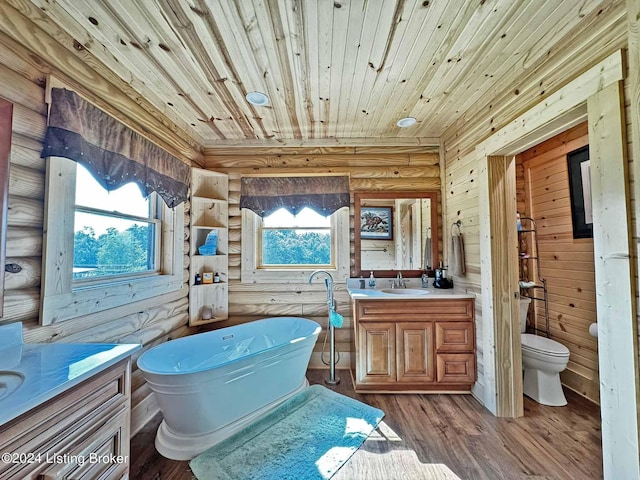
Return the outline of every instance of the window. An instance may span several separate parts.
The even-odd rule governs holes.
[[[296,217],[283,208],[260,220],[258,268],[301,268],[308,266],[330,268],[335,265],[335,253],[334,244],[331,240],[332,228],[331,218],[322,216],[309,208],[304,208]]]
[[[71,160],[59,157],[49,157],[47,172],[46,215],[44,226],[43,282],[41,320],[44,325],[118,307],[180,289],[183,283],[183,205],[170,209],[154,193],[147,198],[143,197],[138,186],[132,183],[108,193],[84,167]]]
[[[140,275],[158,272],[160,245],[159,227],[161,223],[158,205],[159,200],[155,192],[145,199],[137,185],[130,183],[112,192],[106,191],[82,165],[77,164],[75,198],[73,277],[74,282],[88,282],[97,278],[103,283],[106,277],[118,277],[124,275],[136,274]]]
[[[247,209],[242,210],[243,225],[242,230],[242,282],[269,281],[283,283],[305,281],[311,271],[321,268],[331,272],[340,279],[348,278],[349,248],[349,212],[347,208],[341,208],[332,215],[325,217],[306,207],[296,217],[283,208],[264,218]]]

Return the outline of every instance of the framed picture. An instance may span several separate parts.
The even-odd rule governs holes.
[[[393,211],[392,207],[366,207],[361,207],[360,224],[360,239],[393,240]]]
[[[572,219],[573,233],[574,238],[593,238],[593,225],[591,192],[589,149],[588,145],[567,154],[568,169]]]

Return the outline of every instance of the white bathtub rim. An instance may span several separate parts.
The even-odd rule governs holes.
[[[153,353],[163,350],[169,341],[155,346],[143,353],[137,360],[137,367],[144,373],[152,375],[170,377],[191,374],[196,374],[200,372],[208,372],[234,363],[242,359],[246,359],[257,356],[266,352],[275,351],[293,342],[280,343],[265,349],[248,354],[236,359],[229,360],[202,368],[190,368],[182,370],[178,370],[168,369],[166,365],[159,367],[151,361],[147,360],[147,357],[152,358]],[[178,338],[171,341],[174,345],[175,343],[184,344],[193,342],[193,337],[203,335],[208,335],[214,333],[219,334],[224,331],[230,331],[234,328],[241,327],[245,328],[252,323],[261,322],[272,320],[300,320],[306,323],[315,324],[315,328],[306,336],[298,340],[305,340],[312,337],[318,338],[322,328],[318,322],[304,317],[283,316],[281,317],[269,317],[242,324],[226,327],[216,330]]]
[[[182,391],[194,385],[198,391],[203,384],[210,383],[222,377],[231,375],[242,370],[246,370],[273,360],[294,354],[306,348],[305,342],[297,342],[295,347],[287,350],[286,352],[277,354],[260,360],[256,362],[255,359],[259,355],[277,352],[278,349],[271,348],[247,355],[234,361],[228,362],[215,367],[194,371],[179,371],[175,372],[155,371],[140,368],[147,383],[151,386],[159,388],[178,389]],[[243,361],[250,362],[254,362],[232,371],[216,376],[209,376],[213,372],[217,370]],[[180,377],[187,379],[193,378],[192,383],[175,384],[175,379]],[[279,349],[282,349],[292,344],[280,344]],[[305,340],[318,336],[313,334],[305,338]],[[208,375],[205,379],[200,378],[204,375]],[[171,393],[168,391],[162,393]]]
[[[300,386],[272,402],[212,432],[198,435],[184,435],[173,432],[163,420],[158,429],[155,439],[156,450],[163,456],[169,459],[182,461],[190,460],[201,453],[231,436],[268,413],[286,400],[309,387],[309,383],[306,376]]]

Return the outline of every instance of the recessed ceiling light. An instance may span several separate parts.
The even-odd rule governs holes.
[[[255,92],[249,92],[245,97],[248,102],[254,105],[259,106],[264,106],[269,104],[269,98],[266,94],[259,92],[253,91]]]
[[[409,127],[415,125],[417,121],[416,118],[412,117],[406,117],[401,119],[397,121],[397,126],[403,128]]]

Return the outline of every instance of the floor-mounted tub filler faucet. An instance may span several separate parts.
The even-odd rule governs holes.
[[[325,284],[327,291],[328,319],[328,328],[330,340],[329,363],[330,374],[328,379],[325,379],[325,383],[329,385],[337,385],[341,380],[335,376],[336,353],[335,350],[335,326],[332,317],[339,316],[335,311],[336,307],[333,290],[334,286],[334,281],[332,276],[327,270],[316,270],[309,275],[309,284],[311,284],[315,276],[325,275]],[[321,360],[326,364],[322,356],[324,353],[324,345],[321,356]],[[326,333],[325,335],[325,346],[326,344]]]

